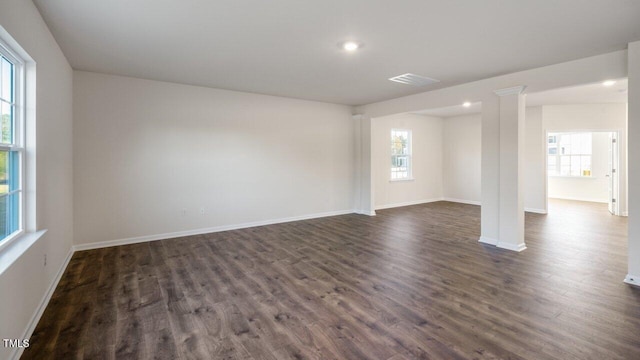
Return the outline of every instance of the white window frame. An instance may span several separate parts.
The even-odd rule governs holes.
[[[572,131],[570,132],[549,132],[547,135],[546,142],[547,150],[546,148],[547,160],[546,164],[547,168],[548,176],[553,177],[589,178],[593,178],[593,132],[587,131]],[[564,136],[570,136],[577,134],[591,134],[591,154],[585,154],[579,153],[573,154],[561,154],[560,145],[560,138]],[[561,168],[562,164],[562,157],[569,157],[569,161],[571,161],[571,156],[581,156],[579,157],[588,156],[591,160],[591,175],[584,176],[582,170],[580,175],[572,175],[570,170],[568,175],[566,174],[562,174]],[[556,137],[556,154],[549,154],[549,139],[552,135]],[[556,172],[554,173],[549,172],[549,157],[556,157]]]
[[[412,150],[412,132],[410,129],[392,128],[390,132],[390,140],[391,146],[389,147],[391,164],[393,164],[393,158],[400,156],[407,156],[407,173],[406,177],[398,178],[394,178],[393,175],[395,173],[392,165],[390,166],[390,170],[389,174],[391,182],[404,181],[413,181]],[[393,135],[397,132],[406,132],[408,141],[407,147],[408,153],[400,155],[395,155],[392,153],[393,143]]]
[[[0,143],[0,151],[17,151],[19,154],[18,174],[19,178],[19,188],[1,196],[8,197],[12,194],[19,193],[18,208],[18,229],[4,238],[0,240],[0,249],[5,248],[17,238],[25,233],[25,198],[24,194],[25,184],[25,160],[26,156],[25,151],[25,100],[26,96],[25,87],[25,61],[0,38],[0,55],[2,55],[14,65],[14,88],[13,111],[14,123],[12,124],[13,130],[13,140],[11,145],[4,144]]]

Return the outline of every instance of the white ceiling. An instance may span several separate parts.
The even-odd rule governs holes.
[[[509,1],[501,0],[334,0],[312,1],[288,0],[244,0],[224,1],[202,0],[120,0],[98,1],[76,0],[34,0],[74,69],[337,103],[359,105],[513,72],[595,55],[625,48],[628,42],[640,39],[640,0],[574,0],[552,1],[528,0]],[[421,88],[390,82],[387,78],[408,72],[439,79],[440,83]],[[344,53],[336,44],[348,38],[364,42],[364,48],[354,54]]]
[[[547,91],[526,94],[526,102],[527,106],[557,105],[570,104],[608,103],[626,103],[628,96],[627,92],[628,87],[627,83],[627,79],[619,79],[612,87],[606,87],[599,83],[591,84],[580,86],[555,89]]]
[[[554,89],[542,92],[530,93],[526,93],[526,106],[560,105],[579,104],[627,103],[628,96],[627,92],[628,88],[628,79],[618,79],[613,86],[607,87],[601,83],[597,83],[565,88]],[[460,105],[430,109],[413,112],[413,114],[434,116],[443,118],[480,113],[482,109],[481,102],[474,102],[467,108]]]
[[[472,114],[480,113],[482,109],[481,102],[476,102],[471,104],[468,108],[461,105],[422,110],[420,111],[412,112],[412,114],[432,116],[443,118]]]

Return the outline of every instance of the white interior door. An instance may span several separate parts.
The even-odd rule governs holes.
[[[609,154],[608,158],[609,160],[608,173],[607,175],[609,178],[608,186],[609,190],[609,202],[608,206],[610,214],[619,215],[618,208],[618,138],[617,133],[613,132],[609,134]]]

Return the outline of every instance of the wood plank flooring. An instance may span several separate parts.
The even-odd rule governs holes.
[[[75,253],[22,358],[27,359],[481,359],[640,359],[640,291],[621,282],[626,274],[626,219],[608,215],[605,205],[552,200],[549,215],[526,214],[526,240],[528,249],[519,254],[479,243],[479,206],[442,202],[379,211],[377,216],[346,215]]]

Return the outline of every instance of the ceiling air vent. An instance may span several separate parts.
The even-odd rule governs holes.
[[[438,80],[410,73],[405,74],[401,75],[390,78],[388,80],[400,83],[419,87],[441,82]]]

